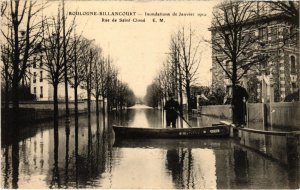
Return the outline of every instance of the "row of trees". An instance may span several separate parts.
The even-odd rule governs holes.
[[[147,88],[147,94],[145,98],[148,105],[153,106],[157,106],[165,101],[169,94],[179,95],[179,101],[181,109],[183,104],[183,99],[184,93],[186,93],[188,109],[188,112],[192,110],[192,106],[191,86],[197,82],[197,73],[201,59],[201,53],[199,49],[201,41],[196,36],[194,31],[190,25],[187,32],[185,27],[183,27],[174,34],[171,38],[169,51],[167,60],[165,61],[161,70],[159,74],[151,85]]]
[[[64,12],[64,0],[58,7],[56,16],[44,16],[43,11],[47,5],[37,1],[21,0],[12,0],[1,2],[1,15],[3,22],[1,29],[3,39],[1,45],[1,60],[3,64],[1,68],[1,73],[4,80],[6,107],[8,110],[8,102],[12,100],[12,105],[14,114],[18,114],[19,106],[20,81],[29,81],[31,74],[30,69],[35,63],[41,63],[41,68],[47,72],[45,77],[53,87],[54,119],[58,117],[58,88],[59,84],[64,82],[65,86],[66,104],[66,115],[69,116],[68,101],[68,85],[70,84],[74,88],[75,106],[75,114],[78,114],[78,87],[85,89],[87,93],[88,109],[89,115],[91,110],[91,96],[94,96],[96,100],[96,112],[99,113],[99,101],[100,97],[107,98],[108,108],[110,109],[133,105],[135,100],[134,92],[127,85],[118,79],[118,69],[112,64],[112,60],[109,55],[105,57],[101,47],[95,44],[94,40],[87,39],[80,34],[76,33],[76,27],[75,18],[71,20],[65,17]],[[9,97],[9,91],[13,93]]]

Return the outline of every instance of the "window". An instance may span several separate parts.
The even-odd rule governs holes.
[[[43,66],[43,63],[42,56],[40,58],[40,68],[44,67]]]
[[[267,41],[268,39],[268,32],[266,27],[262,28],[259,28],[259,39],[262,41]]]
[[[36,94],[36,87],[33,88],[33,93]]]
[[[36,57],[34,57],[33,60],[33,68],[36,68]]]
[[[295,56],[291,55],[293,56],[290,56],[291,71],[291,74],[296,74],[296,63]]]
[[[296,36],[297,32],[297,28],[296,28],[293,26],[291,26],[290,29],[290,37],[292,42],[297,39],[297,34]]]
[[[36,72],[34,72],[33,77],[33,83],[36,83]]]
[[[44,81],[43,80],[43,71],[40,71],[40,82]]]
[[[43,98],[43,86],[40,86],[40,98]]]

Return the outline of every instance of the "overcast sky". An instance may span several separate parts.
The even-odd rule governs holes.
[[[118,1],[114,2],[102,1],[66,1],[66,7],[67,11],[72,11],[84,12],[88,11],[99,12],[120,12],[124,11],[131,12],[136,12],[137,16],[125,17],[123,18],[145,18],[147,22],[143,23],[125,22],[127,23],[115,22],[102,22],[102,18],[108,18],[111,20],[113,17],[98,16],[76,16],[77,28],[77,32],[83,31],[83,35],[90,39],[95,39],[95,43],[100,45],[103,49],[105,55],[110,54],[119,70],[121,80],[129,84],[137,96],[145,96],[147,85],[149,85],[158,74],[159,70],[166,59],[169,50],[170,38],[180,27],[191,25],[199,39],[203,37],[210,39],[210,32],[207,30],[210,25],[212,8],[216,3],[216,1],[181,2],[171,1],[164,1],[122,2]],[[211,81],[211,74],[209,69],[211,68],[211,48],[205,43],[201,44],[202,57],[198,73],[199,77],[199,83],[202,85],[210,85]],[[145,12],[152,13],[156,12],[161,13],[194,13],[195,16],[179,16],[153,17],[149,16],[145,17]],[[46,14],[52,14],[57,11],[57,2],[50,2],[51,6],[46,10]],[[153,23],[152,18],[163,18],[165,22],[159,23]],[[207,15],[205,16],[197,16],[198,13]],[[115,17],[118,19],[124,17]]]

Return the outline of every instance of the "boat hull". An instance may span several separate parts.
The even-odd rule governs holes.
[[[225,137],[229,137],[230,133],[230,129],[227,125],[223,125],[221,124],[219,125],[214,125],[210,127],[196,128],[141,128],[125,127],[117,126],[113,126],[113,129],[115,134],[115,138],[129,138],[133,139],[144,138],[212,138]]]

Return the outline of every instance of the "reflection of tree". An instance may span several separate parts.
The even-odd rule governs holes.
[[[181,154],[181,158],[179,155],[179,151],[176,149],[171,149],[167,151],[167,169],[171,171],[172,179],[175,184],[177,189],[183,188],[184,187],[183,176],[183,159],[181,159],[185,156],[185,152],[182,152]]]
[[[50,188],[60,188],[60,180],[58,164],[58,146],[59,142],[58,135],[58,131],[55,131],[55,129],[58,129],[58,122],[55,121],[54,124],[55,125],[57,126],[54,126],[54,166],[52,172],[53,173],[52,176],[52,180],[50,184]]]
[[[193,166],[193,162],[192,153],[190,148],[187,149],[183,148],[179,148],[177,149],[169,149],[167,152],[167,164],[166,162],[167,169],[171,171],[172,178],[174,185],[175,183],[175,188],[180,189],[184,188],[187,189],[191,188],[195,188],[194,185]]]
[[[89,182],[99,178],[100,175],[106,171],[106,165],[109,158],[108,151],[109,146],[108,145],[108,140],[106,137],[107,130],[105,130],[105,126],[100,123],[98,117],[96,121],[96,125],[91,125],[91,120],[87,122],[88,124],[88,140],[87,144],[84,144],[79,151],[78,134],[75,133],[75,161],[74,165],[70,169],[76,170],[74,178],[70,178],[70,180],[74,179],[76,183],[76,188],[85,187]],[[105,125],[106,118],[103,118],[104,123]],[[101,134],[101,128],[104,129]],[[70,174],[73,172],[69,172]]]
[[[112,124],[124,126],[128,125],[129,120],[130,121],[134,121],[135,117],[135,113],[136,114],[134,109],[128,109],[126,110],[114,111],[109,114],[108,117],[108,122],[112,122]],[[108,126],[110,126],[109,124]]]
[[[78,168],[79,164],[78,151],[78,115],[76,115],[75,118],[75,176],[76,188],[78,188]]]
[[[8,176],[10,170],[9,159],[9,149],[10,148],[6,147],[4,149],[4,158],[5,162],[4,177],[4,188],[6,189],[10,188],[8,187],[9,181],[8,183],[9,176],[9,174]]]
[[[66,127],[65,136],[66,134],[66,148],[65,163],[65,184],[66,188],[68,187],[69,175],[68,171],[69,169],[69,140],[70,132],[69,128]],[[66,123],[67,126],[70,124]]]
[[[12,145],[12,188],[14,189],[18,188],[19,170],[19,140],[20,132],[18,124],[18,119],[15,119],[14,123],[13,121],[12,123],[12,127],[14,132],[13,139],[14,139]]]
[[[87,161],[88,172],[87,174],[89,178],[91,175],[91,168],[93,164],[92,163],[91,155],[92,143],[92,138],[91,123],[91,119],[89,115],[88,120],[88,146]]]
[[[152,127],[156,127],[160,128],[162,125],[162,118],[163,120],[161,112],[155,109],[146,109],[145,112],[146,118],[148,123],[152,125],[149,125]]]
[[[18,187],[19,169],[19,146],[18,141],[17,141],[12,144],[12,187],[13,189],[17,189]]]
[[[234,170],[236,177],[236,182],[240,184],[244,184],[248,183],[249,179],[249,165],[247,155],[247,151],[243,151],[241,148],[235,147],[234,148]]]

